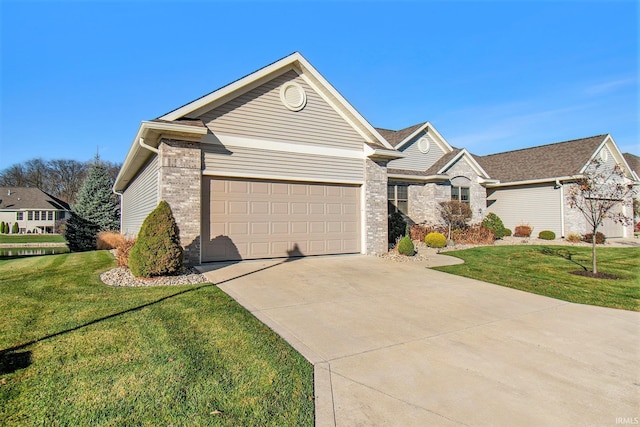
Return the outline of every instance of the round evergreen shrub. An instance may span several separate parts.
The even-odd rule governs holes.
[[[436,232],[432,232],[432,233],[427,234],[425,238],[425,243],[428,247],[437,248],[442,248],[446,246],[446,239],[444,235],[440,233]]]
[[[540,232],[538,236],[540,239],[547,240],[554,240],[556,236],[554,232],[549,230],[544,230]]]
[[[504,231],[504,236],[506,236],[507,237],[512,235],[512,230],[508,228],[505,228]]]
[[[500,239],[506,235],[505,232],[506,228],[505,228],[503,223],[499,216],[494,213],[490,213],[483,219],[482,224],[483,226],[491,230],[494,234],[496,240]]]
[[[415,253],[415,248],[413,243],[410,237],[408,236],[404,236],[400,241],[398,245],[398,252],[403,255],[409,256],[413,256]]]
[[[161,201],[158,205],[145,219],[138,234],[137,239],[129,254],[128,265],[133,275],[137,277],[148,277],[164,275],[172,275],[179,272],[183,264],[183,249],[180,244],[179,230],[169,204],[165,201]]]

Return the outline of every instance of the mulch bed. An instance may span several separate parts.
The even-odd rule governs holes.
[[[573,271],[569,273],[572,274],[581,276],[600,279],[604,279],[615,280],[619,279],[619,276],[618,276],[611,274],[599,272],[594,274],[594,273],[590,271],[580,270],[576,270],[578,271]]]

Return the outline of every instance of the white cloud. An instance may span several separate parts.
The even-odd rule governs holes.
[[[624,78],[622,79],[612,80],[605,82],[592,85],[585,88],[585,94],[592,96],[600,96],[607,93],[612,92],[622,87],[630,85],[636,83],[636,78]]]

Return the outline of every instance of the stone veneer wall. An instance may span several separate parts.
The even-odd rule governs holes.
[[[462,159],[457,162],[447,171],[447,175],[453,178],[457,176],[464,176],[470,180],[470,205],[472,212],[471,224],[480,223],[486,214],[486,188],[480,184],[480,178],[466,160]],[[437,201],[450,200],[450,193],[448,191],[447,198]]]
[[[379,163],[367,158],[365,162],[364,206],[365,212],[365,244],[364,253],[372,255],[388,252],[388,231],[387,192],[387,172],[386,163]]]
[[[201,150],[198,143],[182,141],[163,139],[159,146],[159,200],[165,200],[170,206],[180,231],[181,244],[185,250],[184,255],[185,265],[200,265],[200,246],[201,232],[200,228],[201,218]]]

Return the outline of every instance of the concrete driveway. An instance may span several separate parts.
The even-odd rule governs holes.
[[[609,425],[637,423],[640,418],[640,313],[574,304],[430,270],[422,263],[398,263],[378,258],[358,255],[246,262],[203,266],[209,278],[279,334],[315,365],[316,425],[358,426],[461,425]]]

